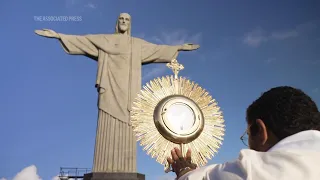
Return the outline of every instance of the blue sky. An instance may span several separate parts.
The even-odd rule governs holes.
[[[219,103],[224,113],[227,128],[224,143],[219,152],[209,163],[219,163],[236,158],[240,149],[244,148],[239,138],[245,129],[245,111],[248,105],[264,91],[279,85],[289,85],[303,89],[307,93],[319,104],[320,100],[320,30],[319,1],[297,1],[293,0],[279,1],[237,1],[187,0],[163,1],[137,0],[118,1],[106,0],[25,0],[0,1],[0,15],[2,41],[1,45],[0,80],[3,84],[0,89],[0,143],[0,177],[10,179],[23,169],[34,164],[42,179],[47,180],[58,174],[60,166],[91,168],[92,164],[97,114],[96,100],[97,96],[95,88],[96,63],[84,57],[66,55],[57,40],[41,38],[33,33],[35,29],[49,28],[61,33],[72,34],[113,33],[116,19],[120,12],[129,12],[132,16],[133,35],[155,43],[175,44],[188,42],[199,43],[201,47],[197,51],[180,53],[178,60],[186,66],[180,75],[185,76],[205,87]],[[138,148],[138,172],[146,174],[147,179],[165,179],[169,177],[163,172],[163,168]],[[172,74],[163,64],[143,66],[143,84],[158,76]],[[37,21],[34,16],[81,16],[81,21]]]

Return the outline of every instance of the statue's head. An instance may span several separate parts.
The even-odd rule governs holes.
[[[116,32],[114,33],[119,34],[117,33],[124,34],[131,35],[131,16],[127,13],[121,13],[118,18],[117,21],[115,30]]]

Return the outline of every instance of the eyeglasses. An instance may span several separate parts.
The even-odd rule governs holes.
[[[240,139],[243,143],[244,145],[248,147],[249,146],[248,143],[248,130],[250,129],[251,125],[248,126],[248,127],[240,138]]]

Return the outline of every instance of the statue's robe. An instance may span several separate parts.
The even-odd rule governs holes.
[[[68,54],[79,55],[84,55],[98,61],[98,66],[96,84],[99,94],[98,105],[99,113],[97,126],[95,148],[94,155],[93,172],[136,172],[136,142],[130,122],[130,112],[133,101],[141,88],[141,65],[145,63],[166,63],[177,57],[178,53],[178,46],[173,46],[152,44],[141,39],[121,34],[108,34],[86,35],[83,36],[59,34],[61,43],[64,49]]]

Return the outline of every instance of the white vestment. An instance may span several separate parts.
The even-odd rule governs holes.
[[[320,131],[312,130],[308,130],[290,136],[280,141],[267,152],[259,152],[247,149],[241,150],[239,158],[235,161],[222,164],[216,164],[200,168],[191,172],[190,172],[179,178],[179,180],[320,180]]]

